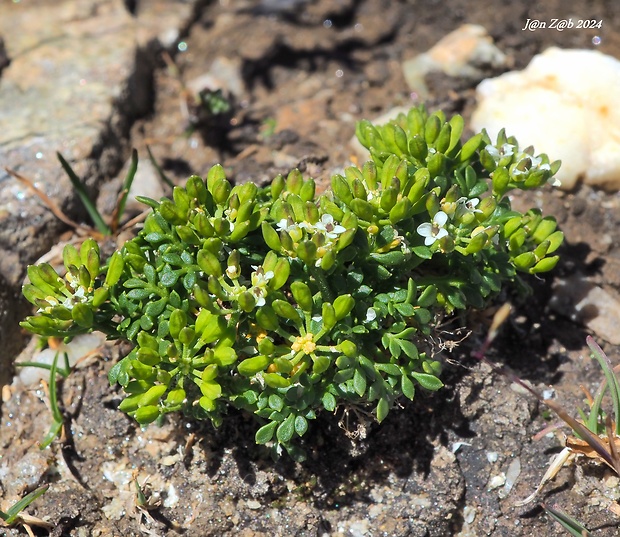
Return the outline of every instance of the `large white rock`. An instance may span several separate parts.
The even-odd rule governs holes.
[[[472,117],[472,128],[477,131],[485,127],[493,140],[501,128],[506,128],[507,135],[514,135],[522,146],[534,145],[537,152],[546,152],[551,160],[561,159],[563,165],[557,175],[563,189],[571,190],[580,179],[588,184],[610,190],[620,190],[620,84],[620,61],[597,51],[550,48],[543,53],[534,57],[525,70],[518,72],[510,72],[496,78],[483,80],[477,88],[478,106]]]

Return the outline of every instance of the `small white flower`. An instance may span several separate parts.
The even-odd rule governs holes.
[[[494,160],[497,164],[502,158],[512,156],[516,147],[511,144],[505,143],[499,148],[489,144],[484,148],[487,152]]]
[[[371,307],[370,309],[369,307],[366,313],[366,322],[371,322],[375,320],[377,316],[377,314],[375,310]]]
[[[270,279],[274,278],[274,272],[270,271],[264,272],[263,267],[251,266],[256,271],[251,274],[252,287],[251,292],[256,296],[256,307],[262,307],[266,304],[265,298],[267,294],[267,285]]]
[[[346,231],[346,228],[340,225],[335,222],[333,216],[329,214],[325,214],[321,216],[321,220],[314,225],[316,230],[324,233],[327,238],[332,240],[337,238],[338,236]]]
[[[446,213],[442,211],[438,211],[433,218],[432,224],[427,222],[419,225],[416,232],[421,236],[425,238],[425,245],[428,246],[432,245],[436,241],[448,235],[448,231],[444,227],[448,220],[448,217]]]
[[[466,197],[462,197],[457,200],[457,206],[455,214],[456,218],[461,218],[464,214],[471,213],[482,213],[481,209],[475,209],[481,201],[477,198],[467,199]]]
[[[294,226],[294,224],[289,223],[289,220],[285,218],[286,219],[282,219],[277,223],[277,227],[278,231],[288,231],[290,228]]]

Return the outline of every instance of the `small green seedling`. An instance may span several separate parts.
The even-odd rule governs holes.
[[[591,537],[592,534],[582,525],[577,521],[563,512],[549,506],[543,505],[545,511],[574,537]]]
[[[29,362],[27,361],[16,363],[16,366],[23,367],[36,367],[49,370],[50,373],[48,385],[48,392],[49,406],[52,417],[52,425],[40,445],[41,450],[47,448],[53,440],[61,435],[65,420],[62,412],[58,404],[58,389],[56,377],[59,373],[62,377],[66,378],[70,375],[71,369],[67,353],[64,353],[64,368],[58,368],[58,358],[60,353],[56,352],[52,364],[48,364],[37,362]]]
[[[103,236],[108,236],[114,234],[119,227],[124,210],[127,198],[137,171],[138,159],[137,150],[132,151],[131,163],[124,181],[123,187],[111,219],[111,225],[107,224],[86,191],[82,182],[69,164],[60,153],[57,153],[57,157],[68,176],[74,188],[92,220],[99,233]]]
[[[441,112],[430,114],[421,106],[380,127],[363,120],[355,131],[371,157],[361,168],[353,166],[332,177],[330,190],[316,196],[314,180],[294,170],[263,188],[251,183],[232,186],[218,164],[204,178],[191,176],[184,187],[174,187],[172,199],[138,198],[152,209],[140,233],[107,259],[102,261],[96,241],[88,238],[79,249],[67,244],[62,255],[67,273],[63,279],[47,264],[28,267],[29,282],[22,292],[39,309],[21,325],[36,334],[69,338],[95,329],[133,343],[133,350],[109,371],[110,382],[122,386],[126,395],[119,408],[144,425],[176,410],[220,424],[231,406],[253,414],[259,423],[255,442],[270,446],[276,456],[286,449],[294,458],[303,456],[297,444],[319,412],[350,408],[372,412],[379,423],[402,396],[413,400],[417,390],[439,390],[441,366],[433,351],[442,318],[467,308],[484,308],[509,283],[524,291],[528,289],[521,275],[547,272],[555,266],[563,236],[554,219],[533,208],[524,214],[511,208],[511,190],[537,188],[552,180],[560,165],[543,154],[535,156],[532,148],[521,150],[516,140],[501,132],[494,143],[484,131],[462,143],[463,119],[458,115],[448,121]]]
[[[51,525],[43,520],[26,514],[22,512],[48,490],[49,485],[40,487],[29,493],[13,505],[5,512],[0,510],[0,518],[6,527],[12,527],[18,525],[23,525],[29,535],[32,537],[34,536],[30,526],[37,526],[51,529]]]

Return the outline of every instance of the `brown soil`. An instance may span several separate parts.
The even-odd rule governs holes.
[[[311,427],[304,444],[311,457],[301,465],[284,458],[274,463],[254,443],[254,423],[246,416],[232,412],[220,429],[174,416],[165,427],[142,429],[115,408],[122,398],[107,382],[106,374],[122,348],[106,346],[101,358],[82,365],[62,385],[62,397],[70,431],[69,438],[40,453],[35,443],[46,434],[50,420],[42,389],[15,392],[2,406],[0,477],[4,494],[13,497],[48,481],[51,489],[27,511],[52,522],[51,535],[344,536],[475,536],[564,535],[536,502],[521,508],[514,504],[534,491],[551,457],[561,449],[557,437],[531,438],[549,422],[538,404],[468,356],[484,335],[484,322],[456,318],[445,331],[466,325],[476,333],[446,356],[445,388],[435,394],[418,394],[415,402],[391,413],[382,426],[368,425],[352,414],[323,415]],[[155,108],[151,116],[134,124],[130,141],[143,155],[147,144],[174,181],[205,172],[211,164],[222,161],[233,180],[263,182],[296,166],[323,180],[348,160],[355,120],[374,117],[394,106],[413,104],[401,72],[402,61],[428,49],[449,32],[468,22],[484,25],[517,69],[550,45],[591,48],[595,30],[521,32],[525,20],[575,17],[603,19],[601,51],[620,57],[620,14],[615,1],[501,2],[352,0],[289,1],[208,3],[184,40],[188,50],[162,58],[155,82]],[[517,303],[490,356],[542,390],[553,384],[558,399],[574,410],[582,401],[579,383],[592,388],[602,377],[585,350],[586,329],[548,309],[554,278],[576,274],[590,276],[603,288],[620,290],[620,197],[583,188],[568,194],[548,190],[514,199],[519,206],[538,206],[557,217],[567,238],[559,268],[548,278],[531,281],[534,293],[526,303]],[[611,499],[620,497],[619,483],[602,466],[580,463],[562,470],[539,498],[577,518],[601,536],[618,535],[618,517],[605,509]],[[226,122],[203,121],[188,135],[187,89],[220,56],[240,67],[243,87]],[[438,75],[429,78],[432,97],[427,106],[470,115],[475,82]],[[145,514],[135,507],[132,474],[145,479],[162,504]],[[514,488],[492,487],[517,462],[521,465]],[[618,361],[619,350],[606,347],[613,362]],[[6,535],[23,535],[25,531],[12,528]]]

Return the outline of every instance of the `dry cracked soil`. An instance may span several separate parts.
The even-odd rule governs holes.
[[[167,193],[165,185],[154,185],[146,147],[176,183],[220,161],[235,182],[264,182],[297,166],[323,183],[352,158],[350,143],[356,120],[375,117],[393,107],[417,104],[402,75],[402,64],[466,22],[483,25],[516,70],[548,46],[594,48],[592,38],[600,36],[599,50],[620,58],[620,9],[615,0],[533,2],[338,0],[187,1],[17,0],[0,4],[0,115],[5,133],[0,140],[0,162],[34,180],[74,221],[88,221],[53,154],[59,150],[68,157],[104,213],[114,205],[132,147],[137,148],[151,197]],[[118,345],[103,345],[95,357],[81,363],[60,388],[68,435],[42,452],[37,446],[51,424],[44,386],[10,387],[14,359],[28,341],[16,323],[30,311],[19,292],[27,264],[75,236],[26,188],[3,170],[0,174],[0,309],[3,395],[0,436],[0,496],[8,503],[47,482],[51,488],[26,511],[51,523],[51,529],[33,528],[36,535],[71,536],[189,535],[194,536],[388,536],[401,537],[565,535],[536,501],[521,508],[515,503],[533,492],[561,441],[553,434],[533,439],[550,419],[537,402],[468,356],[481,342],[487,325],[478,317],[454,319],[444,330],[455,333],[463,324],[474,332],[459,345],[444,351],[446,388],[432,394],[421,393],[379,425],[368,425],[351,412],[320,416],[307,435],[308,460],[297,464],[284,457],[275,463],[254,445],[254,422],[245,415],[231,412],[220,429],[172,416],[164,426],[141,429],[116,408],[122,397],[108,385],[106,373],[125,348]],[[557,305],[561,281],[584,281],[612,296],[620,291],[620,196],[583,187],[569,193],[550,190],[514,196],[518,207],[537,206],[556,216],[567,238],[561,262],[552,275],[531,281],[533,296],[518,303],[489,354],[541,390],[553,386],[555,397],[572,410],[584,402],[578,385],[595,386],[602,377],[584,347],[590,321],[601,315],[594,306],[578,319],[570,314],[575,297]],[[562,469],[539,499],[574,516],[600,536],[618,535],[618,518],[607,507],[620,497],[620,481],[602,466],[583,461]],[[428,108],[471,116],[476,80],[435,74],[428,77]],[[603,20],[602,30],[521,32],[526,20],[572,17]],[[203,87],[221,88],[233,108],[217,120],[202,115],[194,97]],[[133,479],[147,480],[152,499],[161,502],[146,512],[136,507]],[[611,331],[597,336],[615,364],[620,354],[612,342],[620,322],[609,309]],[[10,536],[25,535],[24,527],[0,530]],[[498,75],[506,68],[485,70],[484,76]]]

